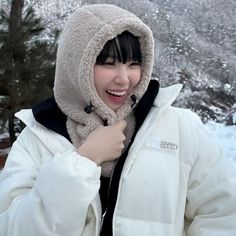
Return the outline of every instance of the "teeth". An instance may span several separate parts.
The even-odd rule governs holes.
[[[120,92],[111,91],[107,91],[109,94],[117,96],[124,96],[126,93],[126,91]]]

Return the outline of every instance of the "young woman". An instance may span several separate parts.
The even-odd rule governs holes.
[[[203,132],[198,117],[188,110],[176,108],[171,106],[181,89],[181,85],[160,89],[157,81],[151,80],[153,61],[153,37],[149,28],[134,15],[113,5],[94,5],[81,7],[71,16],[61,36],[58,51],[54,91],[55,97],[35,106],[32,110],[23,110],[16,114],[27,125],[13,146],[0,179],[0,235],[9,236],[50,236],[54,235],[67,236],[125,235],[196,236],[236,236],[236,169],[234,164],[223,158],[219,149]]]

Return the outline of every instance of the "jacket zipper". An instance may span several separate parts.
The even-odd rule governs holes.
[[[113,168],[112,171],[109,183],[108,191],[107,198],[108,200],[110,195],[110,190],[113,177],[114,171],[114,170],[119,159],[118,159]],[[101,230],[102,228],[104,219],[106,215],[108,207],[106,206],[105,212],[102,214],[101,225]]]

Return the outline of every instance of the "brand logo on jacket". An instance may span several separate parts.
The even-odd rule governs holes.
[[[166,141],[158,137],[149,137],[146,141],[146,146],[147,146],[151,148],[159,149],[167,151],[177,151],[178,149],[178,144],[172,142]]]
[[[173,150],[174,151],[178,149],[178,145],[174,143],[169,142],[161,140],[160,143],[160,148],[169,150]]]

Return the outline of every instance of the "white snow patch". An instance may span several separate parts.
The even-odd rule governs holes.
[[[236,111],[233,115],[232,120],[233,118],[233,124],[235,124],[236,126]]]
[[[222,148],[227,157],[236,161],[236,125],[228,126],[225,125],[221,123],[217,123],[213,121],[208,121],[205,126],[206,130],[210,137],[214,139],[217,144]]]

